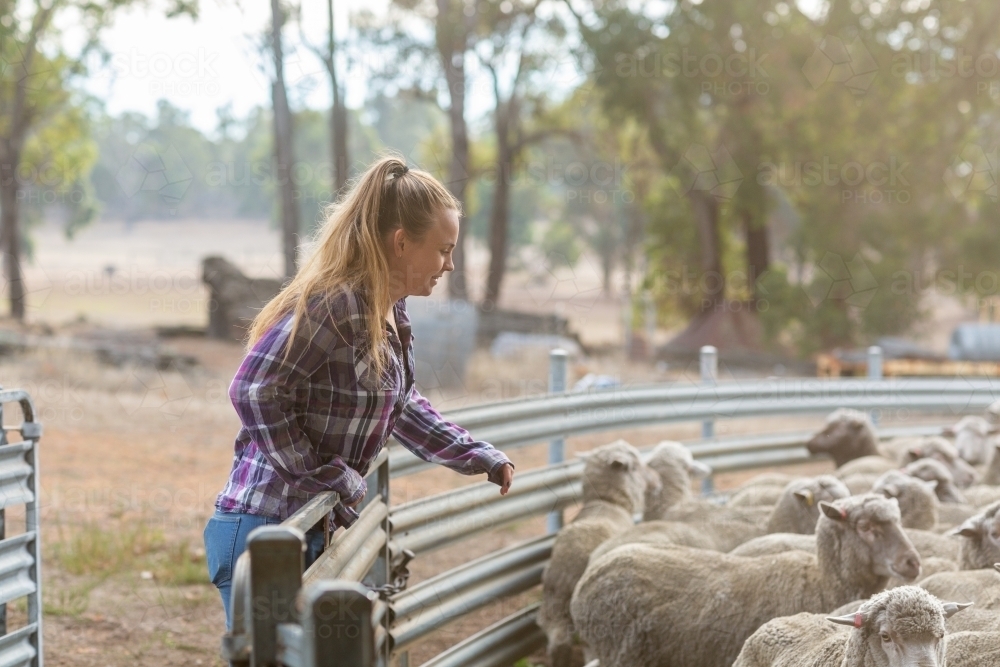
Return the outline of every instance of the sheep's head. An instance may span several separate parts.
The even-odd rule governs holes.
[[[936,525],[939,514],[939,501],[936,494],[938,484],[937,480],[926,481],[901,471],[895,470],[884,474],[877,479],[872,488],[872,493],[880,493],[888,498],[895,498],[899,502],[903,527],[930,530]]]
[[[903,472],[913,477],[929,482],[935,483],[935,492],[940,502],[953,503],[963,503],[967,501],[955,484],[952,474],[948,467],[936,458],[922,458],[908,464],[903,468]]]
[[[987,463],[990,456],[990,437],[1000,431],[1000,425],[991,425],[985,418],[978,416],[965,416],[953,426],[943,429],[942,436],[954,438],[954,445],[960,457],[967,462],[974,465]]]
[[[674,505],[691,496],[691,478],[710,476],[712,471],[709,466],[694,459],[689,449],[680,443],[673,441],[662,441],[653,449],[647,460],[647,466],[656,473],[660,481],[659,486],[651,485],[647,487],[645,498],[645,520],[653,520],[662,518],[665,512]]]
[[[894,576],[907,581],[913,581],[920,573],[921,563],[919,555],[901,525],[901,516],[898,502],[894,499],[875,494],[866,494],[837,500],[832,503],[820,502],[819,507],[823,515],[817,525],[817,554],[823,558],[829,557],[821,542],[827,541],[821,534],[825,529],[824,520],[841,532],[852,534],[859,539],[841,539],[841,549],[852,552],[856,562],[852,566],[857,567],[867,565],[872,576],[888,578]]]
[[[842,481],[830,475],[822,475],[816,477],[793,480],[785,488],[777,504],[795,517],[796,532],[804,534],[812,534],[815,530],[816,524],[820,513],[819,502],[829,502],[850,496],[850,491]]]
[[[945,620],[971,604],[943,603],[923,589],[913,586],[902,586],[877,594],[863,604],[857,613],[826,619],[838,624],[851,626],[857,630],[848,641],[847,653],[852,658],[851,663],[887,667],[943,667],[945,663]]]
[[[961,555],[963,569],[978,569],[989,568],[1000,559],[1000,500],[986,507],[982,511],[966,520],[962,525],[950,532],[962,536]]]
[[[920,442],[912,446],[903,454],[902,463],[906,465],[922,459],[931,459],[939,461],[947,467],[952,476],[953,483],[960,488],[965,488],[978,481],[978,474],[970,464],[960,457],[955,447],[945,438],[938,436],[925,438]]]
[[[643,461],[640,452],[625,440],[618,440],[590,451],[577,454],[586,461],[583,473],[583,494],[584,502],[591,500],[604,500],[618,505],[633,513],[640,511],[644,508],[644,498],[647,488],[660,489],[660,478]]]
[[[838,467],[851,460],[864,456],[878,454],[876,447],[876,437],[873,425],[865,413],[847,408],[839,408],[829,415],[823,429],[814,435],[806,445],[812,455],[826,454],[832,457]]]

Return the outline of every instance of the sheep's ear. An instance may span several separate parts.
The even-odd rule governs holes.
[[[940,435],[944,437],[955,437],[956,433],[953,427],[943,427],[941,431]]]
[[[881,490],[882,494],[887,498],[894,498],[898,497],[899,493],[899,489],[897,485],[893,484],[889,484],[884,486]]]
[[[808,507],[812,507],[815,503],[815,499],[814,495],[812,491],[808,489],[794,491],[794,495],[804,502]]]
[[[630,470],[634,467],[632,461],[626,458],[622,457],[617,457],[612,459],[610,464],[612,469],[618,471],[625,471]]]
[[[950,535],[959,535],[965,537],[974,539],[981,536],[982,527],[974,517],[967,520],[960,526],[947,533]]]
[[[994,566],[995,569],[999,572],[1000,572],[1000,563],[995,563]]]
[[[930,480],[924,480],[917,478],[931,493],[936,493],[937,489],[939,485],[940,481],[936,479]]]
[[[973,605],[973,602],[963,603],[943,603],[944,617],[949,618],[960,611]]]
[[[918,460],[924,457],[924,452],[922,448],[918,446],[916,447],[912,447],[907,450],[908,455],[914,460]]]
[[[819,504],[820,510],[830,519],[841,522],[847,520],[848,516],[847,512],[825,501],[820,501]]]
[[[700,477],[707,477],[713,474],[713,469],[709,465],[694,459],[692,459],[689,468],[689,474],[691,474]]]
[[[827,620],[836,624],[850,626],[856,628],[861,628],[864,624],[866,620],[864,614],[860,612],[845,615],[838,617],[826,617]]]

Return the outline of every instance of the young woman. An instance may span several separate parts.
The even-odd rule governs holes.
[[[348,526],[358,517],[353,508],[366,496],[365,474],[391,434],[417,456],[467,475],[486,473],[505,496],[513,479],[513,463],[488,443],[474,440],[466,430],[444,419],[413,386],[413,349],[405,296],[428,296],[445,272],[453,270],[451,255],[458,237],[460,205],[440,182],[424,171],[409,170],[402,159],[392,156],[374,162],[340,201],[329,209],[313,252],[290,283],[260,311],[249,328],[246,355],[228,391],[241,422],[231,473],[204,531],[209,576],[221,593],[229,629],[231,576],[248,534],[260,525],[282,522],[319,492],[336,491],[347,509],[331,516],[337,526]],[[307,534],[306,567],[323,551],[323,530],[315,528]]]

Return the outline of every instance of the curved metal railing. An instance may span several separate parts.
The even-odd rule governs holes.
[[[337,506],[336,494],[321,494],[280,526],[261,527],[250,536],[246,561],[237,564],[232,599],[245,610],[224,642],[227,658],[247,659],[252,652],[256,663],[310,667],[340,664],[345,655],[357,656],[344,664],[387,665],[394,656],[402,667],[408,666],[407,648],[438,630],[493,601],[525,592],[538,585],[554,539],[550,533],[484,556],[403,590],[392,586],[407,558],[453,544],[508,523],[559,512],[580,500],[583,461],[568,461],[520,473],[508,496],[501,498],[492,484],[483,482],[390,508],[388,479],[417,472],[431,466],[397,446],[385,449],[371,469],[379,492],[366,499],[356,524],[335,536],[322,557],[306,571],[302,571],[303,534]],[[447,417],[502,450],[588,433],[606,432],[674,422],[703,422],[703,434],[712,435],[714,420],[781,415],[824,414],[842,406],[871,411],[889,410],[902,420],[915,413],[953,418],[985,409],[1000,397],[1000,380],[973,378],[935,379],[843,379],[781,378],[717,383],[711,376],[703,384],[675,383],[556,394],[451,411]],[[545,643],[534,620],[535,604],[472,636],[426,663],[423,667],[494,667],[528,656]],[[812,433],[787,433],[710,438],[686,442],[695,456],[719,472],[808,461],[812,458],[804,446]],[[940,425],[881,429],[881,438],[939,433]]]

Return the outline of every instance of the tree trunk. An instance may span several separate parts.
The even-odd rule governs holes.
[[[464,210],[466,203],[466,191],[469,175],[469,146],[468,131],[465,116],[466,78],[464,60],[473,18],[465,16],[463,3],[454,4],[454,0],[437,0],[438,9],[436,31],[436,42],[449,91],[450,103],[448,110],[452,148],[452,158],[450,162],[447,186]],[[460,225],[458,238],[452,256],[454,267],[448,282],[449,298],[467,301],[469,297],[465,251],[466,225]]]
[[[20,160],[16,158],[8,162],[4,160],[3,164],[10,164],[12,167],[9,178],[0,178],[0,247],[2,247],[4,276],[7,287],[11,316],[23,322],[25,311],[25,291],[20,263],[20,232],[18,225],[17,180],[12,176]]]
[[[333,105],[331,111],[331,154],[334,164],[333,199],[336,200],[338,195],[342,193],[348,178],[348,170],[349,158],[347,144],[347,113],[342,94],[338,81],[336,68],[333,0],[328,0],[329,39],[328,48],[329,57],[327,67],[330,78],[333,97]]]
[[[702,276],[698,282],[706,288],[701,295],[701,311],[706,312],[715,309],[724,303],[726,282],[722,267],[719,227],[719,205],[714,196],[707,191],[692,189],[687,195],[693,208],[698,232]]]
[[[514,114],[512,100],[504,105],[497,105],[495,122],[497,142],[497,177],[494,192],[490,223],[490,260],[486,291],[482,306],[484,310],[496,309],[506,266],[509,213],[509,194],[511,179],[512,148],[509,137],[509,123]]]
[[[742,214],[746,237],[746,249],[747,283],[754,304],[762,297],[755,281],[767,271],[769,265],[768,228],[765,220],[756,225],[749,213],[745,212]]]
[[[272,16],[272,47],[275,70],[275,80],[272,85],[274,133],[275,178],[279,193],[281,207],[281,222],[285,273],[286,277],[294,276],[297,269],[297,253],[299,226],[297,205],[291,171],[294,164],[292,123],[283,74],[283,59],[281,39],[281,29],[284,19],[279,0],[271,0]]]

